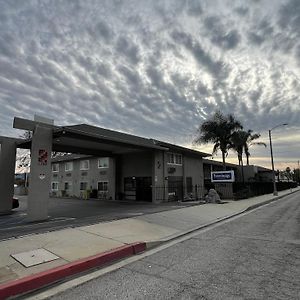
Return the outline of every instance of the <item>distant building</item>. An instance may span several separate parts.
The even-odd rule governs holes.
[[[272,170],[264,167],[252,165],[248,165],[242,166],[226,162],[226,171],[233,170],[235,175],[235,182],[243,183],[248,184],[252,182],[272,182]],[[211,172],[216,171],[223,171],[223,166],[222,162],[216,161],[209,159],[203,159],[204,184],[206,189],[213,187],[221,194],[223,199],[230,199],[234,198],[235,185],[231,183],[221,183],[211,182]]]
[[[264,167],[253,165],[247,165],[245,166],[244,167],[244,177],[246,182],[272,182],[273,174],[272,170]]]

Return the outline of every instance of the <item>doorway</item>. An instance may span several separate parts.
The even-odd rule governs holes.
[[[125,200],[141,201],[152,202],[152,177],[127,177],[125,178],[124,179],[124,188]]]

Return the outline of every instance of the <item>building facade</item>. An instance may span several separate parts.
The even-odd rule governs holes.
[[[96,198],[113,199],[115,191],[114,186],[115,179],[114,166],[114,160],[107,157],[97,157],[78,155],[68,155],[56,158],[52,160],[51,196],[59,196],[87,198],[91,196]],[[94,194],[96,190],[98,194]]]
[[[167,147],[168,151],[162,150],[143,150],[120,154],[112,157],[99,157],[84,155],[66,155],[52,160],[51,190],[50,192],[52,196],[65,197],[96,198],[101,199],[158,202],[181,200],[187,197],[194,198],[203,198],[204,188],[203,163],[202,158],[205,154],[182,147],[161,142],[154,141],[164,147]]]

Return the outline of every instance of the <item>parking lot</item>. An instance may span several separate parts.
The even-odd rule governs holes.
[[[119,219],[126,218],[168,210],[176,209],[188,205],[194,205],[194,203],[188,203],[172,202],[160,204],[154,204],[147,202],[129,202],[92,200],[88,200],[64,198],[50,198],[49,205],[49,220],[41,222],[28,222],[26,218],[27,204],[27,196],[19,196],[20,207],[12,211],[12,214],[0,217],[0,240],[12,238],[29,234],[39,233],[56,230],[69,227],[74,227],[102,222],[106,222]]]

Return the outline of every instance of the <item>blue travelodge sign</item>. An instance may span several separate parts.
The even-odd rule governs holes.
[[[234,171],[232,170],[228,171],[217,171],[211,172],[211,182],[234,182],[235,180],[235,178]]]

